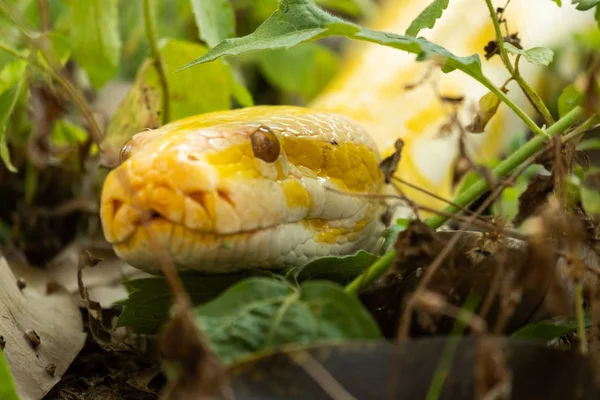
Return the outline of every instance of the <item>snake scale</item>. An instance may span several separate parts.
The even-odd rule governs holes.
[[[104,233],[119,257],[135,267],[154,273],[160,269],[155,246],[165,249],[179,269],[215,273],[260,268],[276,268],[303,264],[321,256],[351,254],[358,250],[376,251],[381,242],[383,204],[377,199],[363,194],[389,192],[378,166],[382,159],[394,153],[394,142],[401,137],[405,143],[395,176],[446,199],[452,197],[455,165],[458,154],[458,129],[441,132],[448,122],[449,108],[439,97],[464,97],[457,116],[465,126],[475,117],[478,100],[487,90],[473,79],[457,71],[446,75],[431,70],[431,63],[417,62],[411,54],[373,44],[350,42],[341,71],[308,107],[286,106],[258,106],[196,115],[134,136],[122,150],[122,163],[109,173],[103,187],[100,212]],[[594,21],[591,17],[565,4],[560,9],[549,0],[514,0],[505,13],[511,31],[518,32],[523,47],[551,46]],[[484,0],[454,0],[433,29],[425,29],[419,34],[459,55],[480,54],[483,58],[485,45],[496,36]],[[501,107],[482,134],[469,134],[466,149],[477,162],[499,155],[514,133],[523,131],[523,123],[506,107]],[[426,4],[419,0],[387,1],[369,24],[370,28],[402,34]],[[485,74],[500,86],[509,76],[497,56],[483,62]],[[444,203],[424,193],[403,186],[404,193],[417,203],[439,209]],[[535,85],[541,78],[543,69],[522,62],[521,74]],[[526,99],[514,85],[509,94],[518,105],[527,107]],[[413,85],[429,73],[432,84]]]

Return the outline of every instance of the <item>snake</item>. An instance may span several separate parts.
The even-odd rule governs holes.
[[[455,192],[457,163],[467,155],[458,152],[460,131],[447,123],[452,112],[465,125],[475,117],[479,100],[488,90],[468,75],[455,71],[449,74],[434,73],[430,62],[417,62],[412,54],[370,43],[351,42],[343,57],[342,69],[307,106],[261,105],[205,113],[170,122],[158,128],[137,133],[122,147],[120,164],[109,172],[101,188],[100,215],[104,235],[118,256],[132,266],[154,274],[162,268],[156,249],[163,249],[180,271],[224,273],[264,268],[273,269],[304,265],[320,257],[350,255],[360,250],[378,252],[386,226],[382,218],[387,207],[377,194],[392,193],[399,188],[411,201],[439,210]],[[592,17],[564,4],[562,9],[547,0],[514,1],[503,15],[526,47],[555,45],[578,29],[594,24]],[[484,0],[454,0],[433,28],[421,31],[420,35],[459,54],[479,54],[483,59],[485,46],[496,37]],[[498,156],[511,140],[511,133],[523,131],[523,122],[506,107],[501,106],[483,133],[464,136],[466,151],[478,163]],[[421,0],[385,1],[380,10],[367,24],[369,28],[402,34],[423,9]],[[398,137],[404,144],[393,176],[400,182],[409,182],[391,189],[379,165],[395,153]],[[482,62],[485,75],[500,85],[509,77],[498,56]],[[544,69],[522,62],[521,74],[539,89]],[[516,104],[526,108],[529,103],[516,87],[509,91]],[[462,98],[459,106],[439,100],[443,98]],[[408,209],[399,207],[394,216],[406,215]]]

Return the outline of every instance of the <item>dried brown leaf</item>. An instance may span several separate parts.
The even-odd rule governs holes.
[[[4,258],[0,258],[0,321],[0,336],[4,336],[5,344],[4,354],[13,375],[18,393],[24,399],[41,399],[60,379],[84,345],[86,335],[83,330],[83,325],[79,308],[70,295],[63,290],[54,290],[52,294],[42,293],[34,289],[34,285],[29,285],[21,292],[16,284],[17,280]],[[40,338],[33,347],[31,339],[35,337]]]
[[[395,143],[395,150],[393,154],[387,157],[380,163],[379,168],[383,173],[386,184],[390,182],[395,173],[399,163],[401,159],[401,155],[404,144],[403,139],[398,139]]]
[[[518,213],[513,221],[514,226],[519,226],[527,219],[539,212],[544,205],[548,196],[554,189],[554,180],[552,176],[538,174],[529,184],[524,192],[520,195],[518,200],[519,204]]]

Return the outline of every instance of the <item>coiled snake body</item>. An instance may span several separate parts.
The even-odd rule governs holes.
[[[352,43],[343,71],[308,108],[287,106],[260,106],[205,114],[170,123],[158,129],[139,133],[126,145],[123,163],[109,173],[102,189],[101,218],[105,235],[120,257],[134,266],[151,272],[161,268],[154,247],[164,248],[180,270],[224,272],[254,268],[274,268],[302,264],[320,256],[350,254],[360,249],[376,251],[381,242],[383,205],[377,198],[353,194],[379,193],[384,189],[383,176],[378,166],[382,158],[393,153],[395,140],[401,136],[406,144],[395,175],[442,197],[451,198],[454,163],[458,154],[458,131],[440,133],[440,128],[447,123],[449,108],[440,101],[439,95],[466,97],[457,117],[466,124],[473,118],[479,98],[487,92],[483,86],[461,72],[435,76],[435,87],[423,84],[409,91],[408,86],[428,72],[429,64],[416,62],[411,54],[371,44]],[[486,43],[494,38],[494,31],[483,0],[455,0],[435,27],[420,34],[458,54],[482,53]],[[552,6],[548,0],[513,1],[505,16],[527,47],[553,44],[574,29],[591,22],[586,14]],[[468,149],[478,161],[498,154],[513,132],[519,132],[520,121],[502,106],[483,134],[469,136]],[[420,1],[390,1],[371,26],[379,30],[402,33],[424,6]],[[507,74],[497,59],[484,63],[484,72],[497,83],[505,81]],[[426,194],[405,188],[413,201],[432,207],[444,205]],[[531,81],[540,75],[540,69],[523,65],[522,74]],[[514,89],[515,102],[525,106],[524,98]]]

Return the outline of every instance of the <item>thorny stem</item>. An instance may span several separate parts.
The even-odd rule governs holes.
[[[500,179],[508,175],[539,150],[541,149],[545,142],[549,137],[556,136],[564,132],[576,123],[583,114],[583,108],[578,106],[572,110],[554,124],[544,131],[542,135],[538,135],[534,137],[518,150],[492,170],[492,174],[495,179]],[[443,215],[435,215],[424,222],[433,229],[437,229],[443,225],[448,219],[447,215],[455,214],[485,193],[489,189],[489,185],[485,179],[481,178],[453,200],[454,204],[446,207],[443,211]],[[345,291],[348,293],[359,293],[360,289],[374,281],[378,277],[382,275],[390,266],[396,254],[395,250],[391,250],[386,253],[373,264],[362,274],[356,278],[346,286]]]
[[[154,60],[162,90],[161,102],[162,104],[162,123],[165,124],[170,121],[170,104],[168,80],[167,79],[164,61],[160,53],[158,48],[155,30],[152,15],[152,8],[149,0],[144,0],[144,15],[145,27],[150,49]]]
[[[504,47],[504,40],[497,15],[491,0],[485,0],[494,26],[500,57],[505,66],[513,78],[516,80],[528,99],[543,119],[548,126],[552,125],[554,121],[550,112],[539,96],[523,78],[518,70],[519,57],[518,56],[515,64],[517,68],[513,68],[505,48]]]

